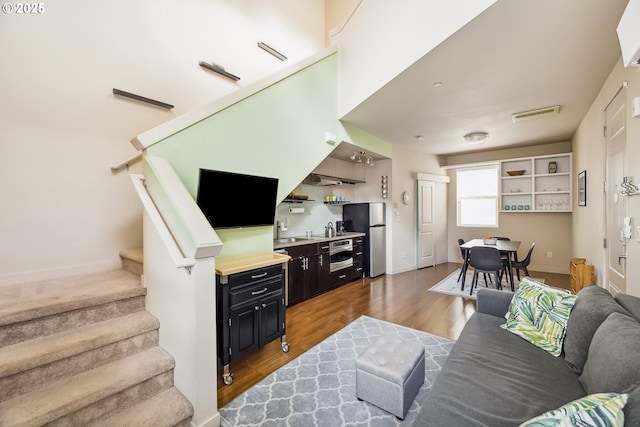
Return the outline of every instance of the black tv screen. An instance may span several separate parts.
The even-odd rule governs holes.
[[[274,178],[248,175],[200,168],[199,179],[197,194],[197,203],[213,228],[233,228],[263,226],[273,225],[274,221],[278,186],[278,179]]]

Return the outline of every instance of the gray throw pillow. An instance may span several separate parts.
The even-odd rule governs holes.
[[[594,335],[589,350],[587,360],[582,375],[578,378],[588,394],[607,392],[614,392],[619,393],[640,382],[640,360],[637,356],[640,351],[640,323],[632,317],[614,312],[603,322]]]
[[[611,313],[627,313],[614,299],[607,290],[596,285],[592,285],[584,288],[578,292],[576,302],[569,316],[564,343],[565,360],[569,368],[577,374],[581,374],[587,359],[587,355],[593,336],[598,328]]]
[[[640,320],[640,298],[633,296],[625,294],[617,294],[615,297],[615,301],[621,306],[625,309],[634,317],[638,320]]]

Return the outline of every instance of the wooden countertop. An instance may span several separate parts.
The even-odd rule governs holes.
[[[265,267],[277,264],[288,262],[290,258],[290,256],[278,253],[267,252],[265,253],[256,253],[234,256],[220,258],[216,258],[215,263],[215,267],[216,273],[222,276],[233,274],[258,268]]]

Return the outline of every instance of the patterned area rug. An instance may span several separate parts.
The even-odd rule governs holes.
[[[476,293],[478,288],[485,287],[484,277],[481,274],[478,280],[478,287],[474,290],[472,296],[469,293],[473,275],[473,269],[467,271],[465,282],[465,290],[460,290],[461,282],[457,282],[458,275],[461,273],[459,268],[429,290],[435,292],[458,296],[469,299],[476,299]],[[510,286],[506,277],[502,282],[502,291],[510,291]],[[515,289],[518,290],[519,280],[514,276]],[[489,282],[487,287],[495,290],[495,283]],[[544,279],[536,278],[531,279],[544,284]]]
[[[430,388],[453,344],[452,340],[384,321],[362,316],[347,326],[279,369],[220,409],[223,426],[324,426],[410,426],[415,419]],[[425,381],[403,421],[399,420],[393,415],[366,402],[357,400],[355,393],[355,358],[381,336],[386,334],[397,334],[406,340],[418,341],[425,346]]]

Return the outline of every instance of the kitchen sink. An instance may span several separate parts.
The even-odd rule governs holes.
[[[297,237],[290,237],[288,238],[282,238],[276,239],[276,242],[279,243],[294,243],[300,241],[307,240],[309,239]]]

